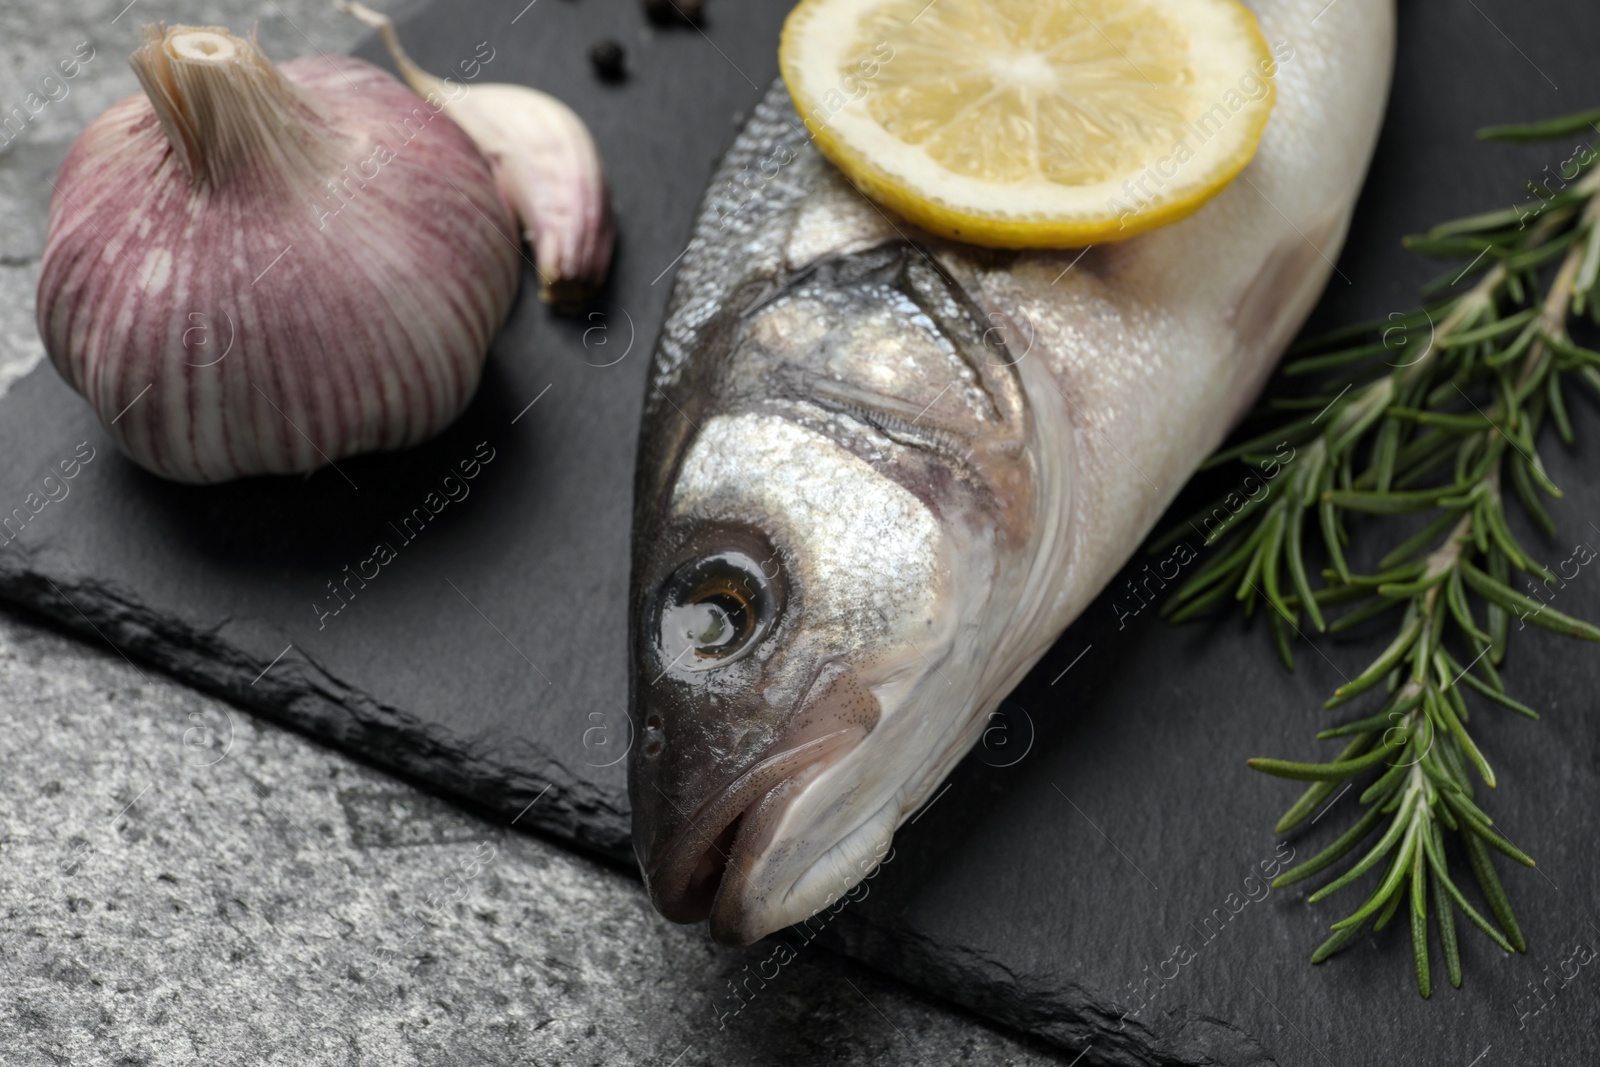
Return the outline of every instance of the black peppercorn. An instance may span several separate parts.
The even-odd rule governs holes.
[[[703,10],[703,0],[643,0],[646,15],[653,24],[666,25],[676,23],[698,24]]]
[[[597,75],[605,81],[620,81],[625,75],[625,51],[621,44],[613,39],[603,39],[593,43],[590,47],[588,53],[590,61]]]

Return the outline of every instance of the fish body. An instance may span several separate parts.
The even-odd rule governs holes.
[[[1257,0],[1252,4],[1277,60],[1276,105],[1256,157],[1236,182],[1187,220],[1120,243],[1080,250],[997,253],[914,232],[861,196],[814,150],[780,83],[765,98],[719,168],[679,272],[649,383],[637,474],[630,634],[635,744],[629,756],[635,849],[655,906],[677,922],[708,918],[716,939],[744,943],[815,914],[873,871],[893,835],[972,746],[996,706],[1125,562],[1190,475],[1247,409],[1333,271],[1382,116],[1393,55],[1393,0]]]

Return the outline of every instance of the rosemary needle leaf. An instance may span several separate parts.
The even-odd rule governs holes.
[[[1381,932],[1388,924],[1398,909],[1404,897],[1404,893],[1399,890],[1390,895],[1387,902],[1374,923],[1373,928],[1374,933]]]
[[[1600,109],[1594,109],[1528,124],[1491,126],[1479,129],[1476,134],[1479,140],[1493,140],[1521,143],[1565,138],[1589,132],[1600,119]]]
[[[1163,612],[1171,623],[1184,622],[1200,614],[1226,599],[1231,591],[1231,586],[1224,584],[1217,586],[1210,592],[1174,611],[1170,609],[1179,604],[1177,599],[1170,600]]]
[[[1600,628],[1556,611],[1543,602],[1524,595],[1495,580],[1468,562],[1464,561],[1460,565],[1464,579],[1476,592],[1526,621],[1557,633],[1593,641],[1600,641]]]
[[[1273,604],[1278,610],[1270,614],[1269,621],[1275,645],[1286,670],[1294,671],[1294,662],[1292,650],[1289,643],[1288,628],[1294,625],[1292,619],[1285,626],[1285,615],[1277,600],[1272,600]]]
[[[1340,617],[1329,626],[1329,632],[1338,634],[1347,631],[1384,612],[1403,605],[1405,601],[1382,597],[1373,597],[1367,604]]]
[[[1296,356],[1309,352],[1321,351],[1353,339],[1394,330],[1432,330],[1432,324],[1441,318],[1456,301],[1452,298],[1406,313],[1357,323],[1295,342],[1288,351],[1289,355]]]
[[[1314,782],[1279,820],[1274,832],[1284,833],[1296,826],[1319,805],[1332,791],[1338,779]],[[1362,733],[1352,739],[1337,758],[1336,762],[1347,761],[1368,750],[1375,736],[1370,733]]]
[[[1319,519],[1324,537],[1324,541],[1336,576],[1339,580],[1348,583],[1351,577],[1342,549],[1339,523],[1335,506],[1332,501],[1325,496],[1319,507]],[[1596,387],[1600,392],[1600,383]]]
[[[1439,870],[1440,878],[1446,890],[1456,904],[1467,917],[1471,921],[1506,952],[1525,951],[1525,945],[1521,942],[1521,931],[1515,928],[1514,924],[1507,929],[1515,929],[1517,939],[1509,939],[1497,929],[1474,908],[1444,871]],[[1504,919],[1497,911],[1496,915],[1504,923]],[[1486,892],[1486,896],[1490,896],[1491,906],[1494,898]],[[1489,875],[1493,877],[1492,866]],[[1500,894],[1504,898],[1503,889]]]
[[[1445,725],[1453,735],[1477,770],[1487,786],[1495,788],[1497,781],[1492,769],[1466,731],[1449,699],[1441,699],[1434,702]]]
[[[1462,820],[1470,832],[1465,838],[1476,840],[1512,858],[1527,867],[1535,867],[1535,862],[1529,857],[1492,829],[1489,818],[1468,799],[1459,795],[1443,795],[1446,802]]]
[[[1382,681],[1384,675],[1402,660],[1420,635],[1423,626],[1421,618],[1413,617],[1391,643],[1365,671],[1336,689],[1334,696],[1323,706],[1330,709],[1351,699]]]
[[[1539,337],[1542,341],[1559,354],[1577,363],[1586,364],[1600,364],[1600,353],[1575,344],[1564,335],[1540,330]],[[1599,226],[1596,232],[1600,232]]]
[[[1475,654],[1480,653],[1483,647],[1492,643],[1489,634],[1479,628],[1467,602],[1459,568],[1452,568],[1445,592],[1446,603],[1457,623],[1468,637],[1475,650]]]
[[[1530,464],[1520,456],[1514,456],[1510,465],[1513,487],[1526,510],[1547,537],[1554,537],[1556,533],[1555,525],[1536,493]]]
[[[1472,257],[1487,249],[1494,247],[1498,243],[1494,238],[1476,234],[1462,234],[1453,236],[1437,237],[1426,235],[1411,235],[1403,238],[1403,245],[1409,250],[1422,255],[1438,258]]]
[[[1235,591],[1235,600],[1247,601],[1247,608],[1253,604],[1255,594],[1259,593],[1259,586],[1255,583],[1264,559],[1269,551],[1269,545],[1280,535],[1279,522],[1282,512],[1274,510],[1268,516],[1262,528],[1264,532],[1259,543],[1251,555]]]
[[[1300,822],[1332,793],[1337,784],[1337,780],[1315,781],[1304,791],[1299,799],[1280,818],[1274,829],[1276,833],[1285,833]],[[1346,748],[1346,754],[1360,750],[1368,741],[1363,736]]]
[[[1509,623],[1510,613],[1505,608],[1491,600],[1487,610],[1488,629],[1492,640],[1490,658],[1497,666],[1503,659],[1509,642]],[[1496,581],[1504,586],[1509,576],[1509,564],[1502,552],[1486,550],[1484,554],[1489,562],[1488,574]]]
[[[1448,773],[1436,766],[1432,759],[1424,759],[1420,763],[1426,775],[1435,783],[1436,787],[1445,792],[1460,793],[1462,788]],[[1443,867],[1442,854],[1439,861]]]
[[[1330,353],[1297,359],[1285,365],[1281,372],[1286,376],[1293,377],[1322,371],[1394,353],[1389,341],[1385,340]]]
[[[1283,888],[1316,874],[1335,863],[1346,855],[1364,840],[1377,825],[1383,815],[1380,807],[1372,806],[1353,826],[1330,845],[1311,859],[1281,874],[1271,883],[1274,888]]]
[[[1416,597],[1448,579],[1451,572],[1447,570],[1441,570],[1430,575],[1426,574],[1422,577],[1408,582],[1397,582],[1385,583],[1377,587],[1378,596],[1397,599],[1408,599]]]
[[[1215,556],[1192,577],[1182,585],[1164,610],[1169,610],[1174,606],[1197,595],[1213,583],[1228,578],[1236,573],[1238,567],[1254,549],[1264,531],[1264,527],[1259,527],[1248,537],[1244,538],[1238,546],[1230,549],[1224,554]]]
[[[1411,766],[1415,764],[1415,759],[1405,760],[1404,755],[1410,755],[1414,750],[1415,745],[1408,745],[1403,757],[1392,764],[1389,769],[1369,786],[1358,799],[1361,804],[1368,804],[1390,795],[1397,786],[1401,778],[1407,775]]]
[[[1415,422],[1422,425],[1434,426],[1459,433],[1469,433],[1483,430],[1496,424],[1485,414],[1480,412],[1472,413],[1454,413],[1420,410],[1396,407],[1390,409],[1389,413],[1392,417]]]
[[[1411,927],[1417,982],[1420,995],[1425,999],[1431,996],[1431,980],[1427,941],[1427,919],[1421,903],[1412,910]],[[1419,856],[1414,865],[1415,877],[1413,882],[1412,899],[1422,903],[1426,899],[1421,887],[1423,883],[1423,868]]]
[[[1442,498],[1451,495],[1458,487],[1453,485],[1440,488],[1408,491],[1370,492],[1331,490],[1323,494],[1323,499],[1335,505],[1349,510],[1371,514],[1388,515],[1402,514],[1437,506]]]
[[[1356,864],[1333,881],[1328,883],[1310,895],[1309,900],[1314,903],[1348,885],[1377,865],[1399,840],[1409,826],[1409,809],[1417,794],[1411,793],[1401,803],[1401,808],[1392,821],[1389,828],[1368,853]],[[1335,924],[1335,929],[1341,928],[1341,924]]]
[[[1513,272],[1508,272],[1506,276],[1506,288],[1513,301],[1521,303],[1528,299],[1520,276]]]
[[[1541,569],[1524,550],[1504,522],[1504,518],[1498,506],[1486,504],[1477,509],[1477,518],[1488,531],[1492,542],[1496,544],[1511,563],[1519,570],[1532,571]],[[1490,595],[1479,590],[1485,597]],[[1506,592],[1511,592],[1507,585]]]
[[[1500,692],[1474,676],[1468,671],[1459,672],[1458,680],[1463,682],[1487,698],[1529,719],[1537,721],[1540,717],[1538,712]]]
[[[1385,745],[1360,757],[1346,761],[1320,764],[1261,758],[1250,759],[1247,764],[1253,769],[1279,777],[1310,781],[1340,781],[1377,765],[1389,753],[1389,746]]]
[[[1328,740],[1361,732],[1383,729],[1394,724],[1393,712],[1385,710],[1374,715],[1320,731],[1316,736],[1318,740]]]
[[[1492,819],[1468,797],[1459,796],[1444,798],[1448,806],[1452,807],[1471,825],[1486,829],[1492,825]]]
[[[1538,308],[1530,308],[1505,318],[1492,321],[1482,326],[1452,334],[1441,340],[1435,341],[1441,346],[1447,348],[1463,347],[1498,337],[1522,327],[1533,319],[1538,313]]]
[[[1360,932],[1359,926],[1336,931],[1312,953],[1310,962],[1317,964],[1321,963],[1348,945]]]
[[[1404,805],[1396,821],[1408,823],[1399,852],[1378,888],[1365,904],[1350,916],[1334,924],[1334,929],[1358,924],[1377,911],[1386,901],[1389,895],[1402,892],[1404,883],[1409,876],[1413,858],[1418,846],[1416,825],[1406,818]],[[1313,894],[1311,900],[1318,899],[1317,894]]]
[[[1498,670],[1494,665],[1494,658],[1492,643],[1469,631],[1467,635],[1469,645],[1475,649],[1476,662],[1469,664],[1468,669],[1480,673],[1483,681],[1498,693],[1505,694],[1506,688]],[[1487,645],[1487,654],[1484,653]]]
[[[1444,953],[1449,981],[1454,988],[1461,988],[1462,975],[1453,909],[1439,873],[1443,864],[1436,864],[1431,869],[1431,878],[1441,946]],[[1437,826],[1433,833],[1438,834]]]
[[[1528,213],[1519,207],[1513,207],[1465,217],[1435,226],[1428,232],[1428,236],[1436,238],[1461,234],[1496,230],[1521,223]]]
[[[1508,951],[1526,952],[1526,942],[1513,913],[1507,896],[1496,873],[1487,850],[1479,839],[1471,834],[1466,834],[1463,839],[1469,863],[1494,915],[1507,933],[1501,944]],[[1462,909],[1483,928],[1488,929],[1488,925],[1469,908]]]
[[[1566,408],[1560,381],[1560,374],[1552,373],[1547,377],[1546,386],[1549,407],[1552,418],[1556,425],[1560,439],[1569,446],[1574,442],[1574,434]],[[1593,231],[1600,236],[1600,225]]]
[[[1491,367],[1497,367],[1511,362],[1523,356],[1529,348],[1538,335],[1537,323],[1531,323],[1521,332],[1515,342],[1501,352],[1489,358],[1488,363]]]
[[[1241,456],[1265,448],[1275,448],[1279,442],[1287,441],[1294,443],[1315,433],[1315,415],[1308,415],[1300,420],[1246,441],[1232,448],[1216,453],[1201,466],[1200,470],[1212,469]]]
[[[1296,508],[1289,522],[1288,545],[1288,563],[1292,582],[1307,612],[1311,622],[1319,633],[1328,629],[1311,588],[1304,563],[1303,546],[1303,532],[1305,513],[1304,508]]]
[[[1500,835],[1487,827],[1469,822],[1469,828],[1472,832],[1472,836],[1494,849],[1501,852],[1525,866],[1531,868],[1536,866],[1536,862]]]
[[[1381,559],[1378,564],[1379,571],[1385,570],[1409,560],[1435,543],[1460,517],[1453,511],[1446,511],[1416,534],[1402,542]]]
[[[1374,575],[1355,575],[1350,578],[1347,584],[1368,590],[1369,594],[1381,586],[1403,581],[1408,581],[1422,574],[1426,566],[1426,561],[1417,560]]]
[[[1580,235],[1582,230],[1575,228],[1545,244],[1515,255],[1506,257],[1503,261],[1504,267],[1515,276],[1529,271],[1551,261],[1569,246],[1573,244]]]
[[[1413,855],[1411,869],[1411,881],[1410,896],[1413,914],[1420,919],[1425,919],[1427,914],[1426,901],[1426,879],[1427,861],[1426,848],[1418,846]],[[1421,846],[1431,840],[1431,819],[1419,823],[1415,832]]]

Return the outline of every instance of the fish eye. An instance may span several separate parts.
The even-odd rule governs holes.
[[[663,586],[658,608],[658,643],[662,655],[673,667],[690,670],[705,670],[721,666],[753,647],[771,627],[777,613],[777,597],[773,582],[755,560],[740,552],[725,552],[697,558],[679,568]]]

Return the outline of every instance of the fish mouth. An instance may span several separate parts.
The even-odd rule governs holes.
[[[752,870],[772,841],[773,834],[793,799],[867,735],[863,727],[853,726],[831,732],[765,758],[701,804],[687,824],[644,875],[655,908],[672,922],[690,923],[709,918],[712,937],[727,944],[746,944],[759,939],[759,909],[772,896],[750,882]]]

